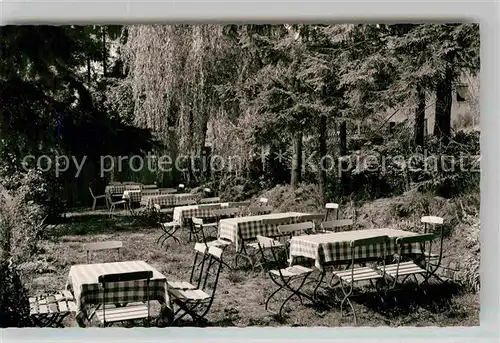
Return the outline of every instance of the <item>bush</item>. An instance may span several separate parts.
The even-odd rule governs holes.
[[[23,286],[16,267],[11,261],[0,261],[0,327],[23,327],[30,326],[31,322],[29,316],[30,311],[29,306],[29,298],[27,290]]]

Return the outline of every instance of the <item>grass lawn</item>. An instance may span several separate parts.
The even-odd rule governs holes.
[[[53,291],[64,288],[71,265],[86,263],[86,256],[83,247],[83,243],[107,240],[122,240],[124,244],[121,254],[121,260],[144,260],[172,280],[188,280],[194,253],[194,243],[188,243],[184,237],[180,246],[170,239],[162,248],[156,244],[160,229],[139,224],[132,218],[121,214],[110,220],[104,211],[91,211],[69,214],[65,223],[59,225],[43,240],[39,242],[40,252],[33,260],[22,267],[23,279],[30,294]],[[322,293],[323,301],[330,304],[329,309],[314,307],[305,299],[303,305],[295,299],[288,303],[287,314],[282,320],[265,311],[264,304],[267,297],[276,288],[272,281],[258,269],[254,272],[242,269],[230,272],[223,268],[213,307],[207,317],[212,326],[328,326],[349,326],[353,325],[352,316],[341,316],[339,306],[333,293]],[[416,291],[411,287],[386,296],[384,306],[372,296],[363,295],[354,305],[357,310],[359,326],[399,325],[416,326],[470,326],[479,325],[479,294],[472,294],[461,291],[455,286],[434,285],[423,291]],[[118,259],[115,251],[98,253],[91,262],[110,262]],[[230,246],[225,253],[225,260],[233,262],[233,251]],[[66,326],[77,326],[74,317],[67,317]],[[272,303],[271,308],[276,308],[281,303]],[[287,294],[277,298],[282,301]],[[152,315],[158,314],[155,308]],[[317,271],[311,276],[316,277]]]

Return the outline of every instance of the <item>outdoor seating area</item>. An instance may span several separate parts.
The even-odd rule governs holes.
[[[0,27],[2,59],[0,135],[0,327],[88,328],[135,327],[159,328],[214,327],[475,326],[479,324],[481,279],[481,184],[483,142],[480,125],[480,26],[469,21],[457,23],[250,24],[94,25],[8,25]]]
[[[37,295],[30,298],[31,316],[38,327],[61,327],[64,319],[71,313],[80,327],[97,326],[106,327],[114,325],[175,326],[184,324],[189,317],[192,325],[209,325],[208,317],[219,297],[223,299],[229,290],[221,291],[218,284],[223,277],[233,277],[239,273],[270,280],[265,298],[260,301],[262,311],[282,320],[295,311],[301,311],[300,307],[311,308],[317,313],[336,312],[348,323],[357,325],[360,308],[352,304],[358,293],[367,293],[383,298],[389,291],[404,287],[411,276],[413,288],[423,288],[431,284],[445,284],[453,280],[439,274],[443,252],[443,218],[423,215],[420,226],[409,231],[385,228],[373,229],[356,229],[353,220],[339,218],[339,204],[327,202],[322,213],[276,212],[265,197],[250,201],[230,202],[215,196],[203,197],[210,192],[190,193],[181,187],[164,192],[153,185],[113,183],[105,188],[106,201],[99,210],[108,221],[131,220],[133,226],[148,227],[148,236],[153,236],[156,248],[163,252],[167,261],[171,250],[183,247],[188,254],[182,258],[193,261],[183,279],[162,271],[147,263],[141,253],[152,248],[138,245],[134,260],[125,259],[122,252],[126,247],[122,241],[109,239],[83,244],[85,261],[71,266],[64,289],[48,295]],[[117,204],[125,206],[121,209],[116,208]],[[286,305],[298,301],[290,308]],[[331,300],[325,303],[325,296]],[[96,211],[93,204],[91,213]]]

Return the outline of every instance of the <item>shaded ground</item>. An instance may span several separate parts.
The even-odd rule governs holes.
[[[65,285],[71,265],[86,263],[86,257],[83,248],[83,243],[105,240],[121,240],[124,244],[121,255],[121,260],[144,260],[173,280],[188,280],[193,256],[192,244],[184,238],[181,245],[169,240],[164,247],[157,246],[156,241],[160,233],[159,229],[142,224],[127,216],[119,215],[113,219],[107,218],[102,211],[73,213],[66,219],[67,223],[55,227],[40,244],[40,251],[35,260],[23,266],[23,278],[31,294],[62,289]],[[286,318],[280,319],[265,311],[264,304],[267,297],[276,287],[269,278],[261,272],[252,273],[247,270],[228,271],[223,270],[215,301],[208,318],[213,326],[347,326],[352,325],[352,317],[341,317],[339,307],[332,292],[322,294],[325,303],[329,305],[329,309],[314,307],[306,301],[302,306],[298,300],[289,302]],[[355,305],[359,314],[358,325],[363,326],[396,325],[426,326],[479,325],[479,296],[462,292],[449,286],[437,286],[417,293],[410,285],[410,289],[388,294],[383,302],[369,294],[360,296]],[[116,252],[102,252],[93,257],[93,263],[117,260]],[[68,318],[66,326],[76,326],[75,318]],[[227,259],[232,260],[233,252],[225,253]],[[277,298],[283,301],[285,295]]]

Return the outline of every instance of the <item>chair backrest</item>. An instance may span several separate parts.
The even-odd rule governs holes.
[[[173,188],[162,188],[157,191],[163,194],[172,194],[177,192],[177,189]]]
[[[432,216],[425,216],[421,217],[421,223],[432,224],[443,224],[444,220],[442,217]]]
[[[90,260],[90,252],[94,251],[111,250],[116,249],[119,256],[120,249],[123,248],[123,242],[119,241],[106,241],[102,242],[88,243],[84,244],[84,249],[86,253],[87,259],[87,264]]]
[[[355,256],[357,249],[364,248],[368,249],[372,249],[371,246],[376,245],[381,245],[381,255],[378,257],[382,257],[383,269],[383,273],[385,276],[385,258],[387,254],[387,246],[389,242],[389,237],[386,235],[377,236],[373,237],[357,239],[350,241],[351,251],[351,289],[354,281],[354,271],[356,262],[355,260]]]
[[[213,210],[218,209],[222,208],[221,207],[220,203],[215,203],[217,204],[202,204],[198,205],[198,209]]]
[[[195,205],[198,203],[195,200],[191,199],[181,199],[176,202],[176,207],[179,206],[184,206]]]
[[[247,207],[252,203],[248,201],[241,201],[239,202],[230,202],[228,203],[228,207]]]
[[[322,220],[324,219],[324,215],[322,214],[306,214],[298,217],[299,220],[302,221],[315,221]]]
[[[249,212],[254,215],[268,214],[272,212],[273,208],[269,206],[261,206],[257,207],[249,207]]]
[[[264,197],[262,197],[259,199],[259,203],[261,203],[263,205],[268,205],[269,201],[269,199]]]
[[[199,288],[203,278],[203,273],[206,259],[205,257],[208,250],[207,246],[203,243],[195,243],[194,249],[195,251],[195,255],[192,266],[190,275],[189,282],[197,288]],[[201,263],[197,261],[201,254]]]
[[[181,183],[181,184],[178,185],[178,189],[181,190],[185,189],[185,185]]]
[[[203,225],[203,219],[198,217],[191,217],[193,225],[198,226]]]
[[[336,231],[337,228],[342,227],[349,226],[353,225],[353,220],[351,219],[342,219],[340,220],[334,220],[321,223],[321,228],[325,230],[332,231]]]
[[[218,220],[227,218],[234,217],[240,213],[240,209],[238,208],[220,208],[218,209],[214,209],[212,212],[213,215],[218,218]]]
[[[338,209],[339,207],[340,206],[336,203],[326,203],[325,206],[326,209]]]
[[[258,245],[262,248],[266,249],[273,248],[281,247],[283,245],[279,241],[265,236],[257,235],[257,239]]]
[[[199,203],[202,204],[216,203],[220,203],[221,199],[220,197],[211,197],[209,198],[203,198],[199,200]]]
[[[310,222],[304,222],[292,224],[284,225],[279,225],[278,228],[278,232],[282,235],[289,235],[290,237],[295,235],[300,234],[306,230],[311,230],[314,226],[313,222],[308,221]]]
[[[209,303],[205,305],[203,313],[199,314],[202,318],[207,314],[211,307],[213,303],[215,296],[218,284],[219,278],[223,263],[222,258],[223,251],[219,248],[214,246],[208,248],[207,256],[208,258],[208,265],[205,272],[205,275],[201,289],[202,288],[206,293],[210,295]]]
[[[92,187],[88,187],[89,190],[92,197],[95,198],[94,194],[91,188]]]
[[[109,289],[107,286],[108,283],[124,282],[133,281],[139,281],[146,280],[146,298],[148,313],[148,321],[150,317],[150,291],[149,293],[150,280],[153,276],[153,272],[150,270],[147,271],[141,271],[121,273],[109,274],[101,275],[98,277],[98,281],[103,287],[102,313],[104,326],[106,326],[106,315],[105,317],[106,304],[108,304],[107,295],[107,290]],[[112,302],[112,300],[109,301]]]

